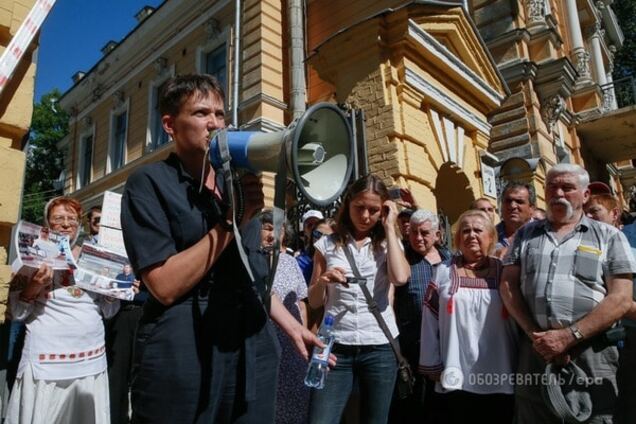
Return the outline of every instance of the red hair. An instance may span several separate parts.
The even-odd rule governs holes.
[[[62,206],[70,210],[74,211],[77,215],[78,221],[81,219],[83,211],[81,204],[76,200],[72,198],[64,196],[60,196],[52,199],[46,204],[44,211],[44,224],[49,225],[50,212],[57,206]]]

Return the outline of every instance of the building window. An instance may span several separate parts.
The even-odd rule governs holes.
[[[126,160],[127,133],[128,127],[128,101],[125,104],[111,112],[111,126],[109,147],[108,164],[107,172],[111,172],[117,170],[125,164]]]
[[[175,72],[174,64],[172,67],[165,67],[158,73],[158,77],[150,83],[149,89],[148,112],[149,116],[146,139],[146,146],[145,150],[149,152],[153,151],[166,144],[170,140],[168,134],[164,131],[161,119],[161,115],[159,109],[159,101],[161,92],[167,81]]]
[[[93,148],[93,141],[94,137],[93,133],[91,133],[81,137],[80,146],[80,156],[78,178],[78,182],[79,188],[85,187],[87,185],[91,182],[92,160]]]
[[[222,30],[217,27],[215,31],[211,31],[208,37],[203,44],[197,47],[195,58],[197,72],[209,74],[216,78],[225,93],[225,106],[228,107],[231,100],[229,97],[228,82],[230,78],[230,74],[228,65],[229,59],[229,28],[227,27]]]
[[[212,75],[217,79],[224,91],[227,91],[227,62],[226,45],[224,44],[205,54],[205,73]]]
[[[169,141],[169,135],[164,131],[161,118],[161,114],[159,110],[159,101],[162,90],[165,84],[165,82],[160,85],[153,88],[152,98],[153,98],[152,106],[151,127],[151,140],[149,146],[149,150],[153,151],[165,144]]]

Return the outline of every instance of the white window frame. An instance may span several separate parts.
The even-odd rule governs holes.
[[[206,64],[206,55],[224,45],[226,53],[226,86],[222,87],[225,95],[225,107],[226,111],[229,110],[229,106],[232,100],[230,87],[232,78],[231,71],[230,52],[231,54],[230,45],[229,28],[227,26],[215,36],[208,39],[204,44],[197,46],[195,57],[195,65],[198,73],[202,74],[206,72],[205,66]]]
[[[165,143],[161,145],[157,145],[154,141],[157,140],[155,132],[155,128],[160,128],[160,126],[157,122],[157,120],[161,121],[161,116],[159,112],[155,113],[155,105],[159,98],[158,88],[166,81],[170,78],[175,75],[175,67],[173,64],[154,79],[155,80],[150,81],[148,91],[148,114],[146,136],[145,151],[150,152],[155,151],[163,146],[167,145],[170,141],[170,139]]]
[[[93,167],[95,152],[95,135],[96,133],[95,128],[96,128],[94,123],[89,127],[79,134],[78,146],[79,156],[76,179],[76,185],[78,189],[88,186],[93,180]],[[85,165],[84,159],[86,146],[85,140],[90,136],[92,140],[91,147],[91,153],[90,164],[88,170],[89,173],[86,184],[82,184],[82,171]]]
[[[125,102],[111,110],[109,124],[110,131],[108,149],[106,169],[107,174],[124,167],[127,162],[127,153],[129,125],[129,110],[130,98],[127,98]],[[113,167],[114,158],[113,157],[115,150],[115,138],[116,134],[115,131],[116,117],[126,114],[126,125],[123,143],[122,150],[123,159],[122,164],[116,168]]]

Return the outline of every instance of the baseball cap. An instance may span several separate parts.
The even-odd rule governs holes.
[[[598,181],[593,182],[589,183],[588,188],[589,189],[591,194],[593,195],[598,194],[612,194],[610,187],[606,184],[602,182]]]
[[[302,217],[302,224],[304,225],[307,219],[311,218],[315,218],[319,220],[324,219],[324,218],[323,214],[319,211],[315,210],[310,210],[306,212],[305,212]]]

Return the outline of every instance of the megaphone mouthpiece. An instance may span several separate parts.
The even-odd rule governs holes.
[[[322,144],[318,143],[309,143],[299,148],[297,162],[298,166],[314,166],[322,164],[324,161],[327,153],[324,148]]]

